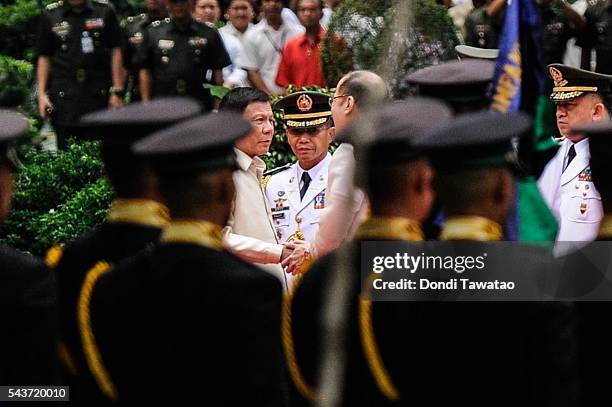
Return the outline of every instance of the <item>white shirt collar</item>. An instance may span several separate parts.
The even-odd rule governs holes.
[[[324,159],[322,160],[309,170],[303,170],[298,161],[297,166],[297,171],[298,181],[301,185],[302,179],[302,174],[307,171],[311,179],[311,180],[315,180],[326,163],[328,161],[331,159],[331,154],[328,152]]]
[[[584,138],[578,142],[573,144],[576,152],[576,156],[585,156],[590,158],[589,143],[589,142],[588,138]],[[569,152],[569,148],[568,146],[568,150]],[[567,151],[566,154],[567,156]]]
[[[266,165],[263,160],[256,156],[252,158],[244,152],[238,148],[234,146],[234,150],[236,154],[236,161],[239,168],[244,171],[248,171],[252,168],[255,173],[260,177],[266,169]]]

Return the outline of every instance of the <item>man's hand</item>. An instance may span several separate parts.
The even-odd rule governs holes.
[[[291,255],[293,251],[294,246],[292,242],[288,242],[283,244],[283,247],[280,259],[281,263]]]
[[[43,93],[38,95],[38,112],[41,118],[45,118],[51,113],[54,108],[54,107],[46,93]]]
[[[298,275],[302,272],[301,268],[303,264],[306,259],[310,258],[309,243],[301,240],[295,240],[291,242],[284,243],[284,245],[291,245],[293,251],[285,259],[281,261],[281,265],[284,269],[286,266],[286,273],[294,275]]]
[[[109,96],[109,109],[114,109],[123,106],[123,102],[122,98],[117,95],[113,94]]]

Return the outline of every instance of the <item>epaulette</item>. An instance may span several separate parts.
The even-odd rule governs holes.
[[[289,163],[282,166],[272,169],[268,171],[264,172],[263,177],[261,183],[262,188],[265,189],[268,183],[272,176],[285,170],[289,168],[292,164],[293,163]]]
[[[203,23],[208,26],[210,28],[216,29],[216,27],[213,23],[206,21]]]
[[[270,175],[270,176],[285,170],[289,168],[294,163],[288,163],[284,165],[279,167],[277,167],[272,169],[264,172],[263,175],[265,176]]]
[[[140,14],[135,16],[130,16],[123,20],[121,24],[123,28],[124,27],[128,25],[136,22],[137,23],[145,20],[147,16],[144,12]]]
[[[57,2],[51,3],[48,5],[46,7],[47,10],[53,10],[57,8],[62,6],[63,5],[63,1],[59,1]]]

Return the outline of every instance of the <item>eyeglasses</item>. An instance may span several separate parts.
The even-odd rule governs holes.
[[[345,95],[331,96],[329,97],[328,102],[330,107],[331,107],[335,99],[343,97],[352,96],[348,94],[343,94]]]

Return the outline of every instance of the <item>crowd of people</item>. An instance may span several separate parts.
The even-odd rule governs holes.
[[[360,271],[363,243],[396,242],[403,253],[427,253],[425,241],[472,242],[479,253],[508,238],[507,226],[522,198],[517,179],[526,167],[519,152],[534,123],[527,114],[490,111],[497,50],[458,47],[461,59],[417,70],[405,78],[417,95],[393,102],[386,82],[372,70],[350,71],[335,84],[332,96],[311,90],[284,95],[286,85],[322,80],[318,46],[336,2],[296,1],[297,16],[279,0],[262,0],[257,11],[251,1],[175,0],[147,2],[147,15],[129,17],[120,25],[111,6],[101,0],[68,0],[48,6],[41,24],[38,69],[39,111],[53,118],[60,140],[100,139],[105,172],[115,195],[105,223],[65,245],[50,248],[44,261],[0,245],[0,314],[7,328],[0,347],[0,385],[68,385],[73,405],[140,404],[306,406],[323,401],[335,405],[420,405],[453,401],[482,405],[525,404],[587,406],[612,400],[605,371],[612,361],[607,302],[575,302],[590,292],[611,299],[606,264],[595,263],[576,248],[593,248],[596,240],[612,240],[612,76],[553,61],[547,68],[558,131],[563,140],[539,177],[537,193],[559,225],[555,253],[525,245],[509,246],[504,263],[520,261],[516,273],[540,281],[554,275],[566,300],[543,302],[376,302],[369,295],[369,277]],[[29,132],[27,120],[16,112],[0,110],[0,222],[9,214],[16,160],[15,143]],[[260,156],[267,154],[274,137],[275,110],[280,112],[295,163],[268,170]],[[496,0],[466,15],[465,30],[474,18],[503,12],[503,3]],[[232,88],[217,104],[203,82]],[[228,23],[217,31],[223,5]],[[134,102],[122,107],[126,90]],[[274,105],[270,95],[283,94]],[[262,21],[251,24],[259,10]]]

